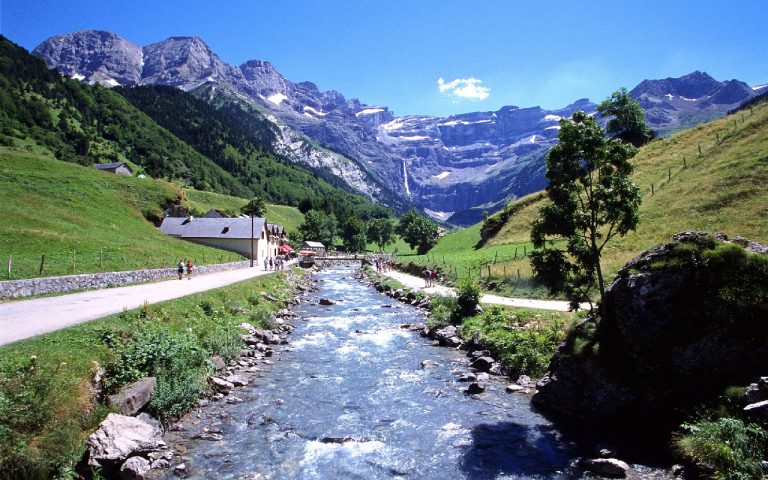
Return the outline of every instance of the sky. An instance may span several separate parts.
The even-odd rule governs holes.
[[[336,90],[370,105],[387,106],[398,115],[426,114],[443,116],[474,111],[494,111],[506,105],[559,109],[583,97],[599,102],[621,87],[630,89],[644,79],[678,77],[698,69],[721,81],[736,78],[753,86],[768,83],[768,4],[763,0],[699,0],[595,1],[545,0],[531,1],[385,0],[213,0],[159,1],[131,0],[0,0],[0,33],[30,51],[48,37],[86,29],[108,30],[142,47],[172,36],[199,36],[225,61],[236,66],[250,59],[268,60],[291,82],[312,81],[323,90]]]

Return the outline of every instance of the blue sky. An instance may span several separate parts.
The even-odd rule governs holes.
[[[444,115],[481,110],[495,110],[505,105],[560,108],[584,96],[599,102],[620,86],[631,88],[645,78],[677,77],[698,69],[720,80],[738,78],[752,85],[768,83],[768,34],[765,27],[768,5],[764,0],[658,1],[476,1],[258,0],[222,1],[0,0],[0,33],[29,50],[50,36],[85,29],[108,30],[142,46],[173,36],[200,36],[226,61],[236,65],[250,59],[268,60],[291,81],[314,81],[322,90],[334,89],[369,104],[389,106],[397,115],[416,114]]]

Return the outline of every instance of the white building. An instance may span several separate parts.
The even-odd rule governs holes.
[[[278,225],[268,224],[264,218],[253,217],[253,223],[250,217],[222,218],[166,217],[160,227],[162,232],[191,242],[234,252],[249,258],[253,251],[253,260],[258,261],[277,256],[279,247],[284,238],[284,228]]]

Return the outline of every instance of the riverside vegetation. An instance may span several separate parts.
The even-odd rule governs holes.
[[[216,354],[227,360],[236,356],[244,344],[236,325],[244,321],[261,328],[272,328],[271,313],[284,306],[294,293],[300,272],[280,272],[219,289],[133,310],[9,345],[0,349],[0,448],[0,478],[74,478],[78,476],[76,468],[85,450],[85,439],[110,410],[103,402],[93,378],[101,367],[105,368],[103,387],[106,395],[141,377],[153,376],[157,377],[157,386],[148,408],[150,413],[165,422],[171,421],[196,404],[200,397],[210,390],[205,380],[214,367],[207,359]]]

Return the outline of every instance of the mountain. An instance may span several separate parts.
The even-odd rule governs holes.
[[[243,103],[274,125],[275,136],[270,149],[295,162],[331,170],[344,178],[346,183],[365,195],[388,204],[395,200],[413,202],[433,217],[459,224],[469,224],[481,218],[484,210],[497,211],[506,202],[544,187],[544,156],[557,138],[559,119],[581,109],[593,114],[596,106],[584,98],[560,110],[507,106],[493,112],[474,112],[447,117],[415,116],[397,117],[386,106],[368,105],[334,91],[322,91],[312,82],[295,83],[282,76],[268,61],[250,60],[236,67],[225,63],[199,37],[175,37],[141,48],[142,60],[135,62],[136,46],[109,32],[82,31],[47,39],[33,52],[65,75],[109,86],[154,84],[174,86],[193,93],[205,88]],[[699,71],[683,77],[643,81],[630,93],[646,108],[649,125],[663,135],[720,116],[761,92],[765,87],[752,88],[736,80],[720,82]]]

